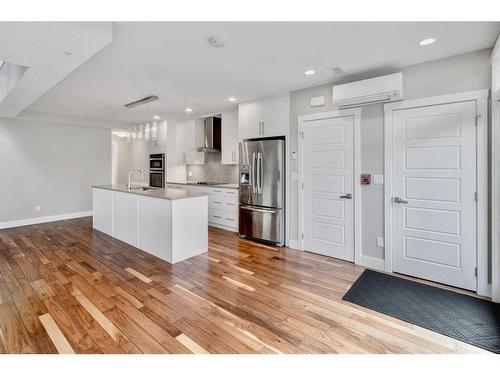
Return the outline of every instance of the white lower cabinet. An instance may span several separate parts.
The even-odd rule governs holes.
[[[112,191],[101,189],[93,189],[93,227],[98,230],[108,235],[112,235]]]
[[[137,208],[138,225],[138,236],[137,247],[163,259],[172,259],[171,248],[167,248],[165,252],[165,245],[172,237],[172,201],[164,199],[151,199],[138,197],[141,201]]]
[[[113,236],[133,246],[137,246],[137,238],[138,240],[137,231],[138,221],[137,210],[137,195],[128,193],[113,192]]]
[[[217,187],[197,186],[178,184],[167,184],[167,188],[174,188],[181,189],[196,193],[204,193],[208,195],[208,225],[235,232],[239,231],[238,216],[238,208],[239,190],[236,189]]]

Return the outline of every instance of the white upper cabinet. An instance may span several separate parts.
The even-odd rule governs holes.
[[[238,164],[238,111],[222,113],[221,136],[221,143],[222,149],[221,164]]]
[[[240,104],[239,109],[239,140],[245,139],[287,135],[289,123],[289,94],[256,102]]]
[[[239,105],[239,139],[241,140],[249,138],[260,137],[261,135],[261,124],[262,120],[261,111],[261,105],[260,101],[255,103],[247,103]]]
[[[203,119],[194,119],[177,124],[177,132],[178,150],[183,155],[182,162],[186,164],[203,164],[205,161],[200,159],[201,155],[192,149],[203,146],[204,128],[204,124]]]

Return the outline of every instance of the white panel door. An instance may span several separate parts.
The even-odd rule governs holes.
[[[394,111],[393,122],[393,253],[393,271],[476,291],[476,203],[475,199],[476,185],[476,109],[475,102],[462,102]]]
[[[353,140],[354,116],[342,116],[304,122],[303,133],[303,227],[304,236],[303,243],[304,250],[350,261],[354,261],[354,225],[353,180],[354,159]]]

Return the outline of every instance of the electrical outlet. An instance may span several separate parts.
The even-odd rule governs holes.
[[[377,237],[377,246],[380,247],[384,247],[384,237]]]
[[[189,178],[190,176],[191,178],[193,174],[190,170],[188,173]]]
[[[35,207],[35,211],[39,212],[41,209],[40,205],[36,205]]]

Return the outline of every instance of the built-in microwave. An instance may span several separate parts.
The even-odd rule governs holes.
[[[164,154],[151,154],[150,157],[150,162],[149,169],[152,170],[160,170],[164,171],[164,158],[165,160]]]

